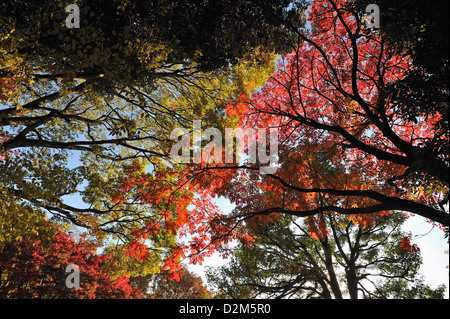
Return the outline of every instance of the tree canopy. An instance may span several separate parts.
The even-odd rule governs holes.
[[[96,255],[95,246],[83,237],[77,242],[69,235],[58,230],[51,240],[42,241],[26,238],[8,242],[0,248],[0,298],[28,299],[35,298],[77,299],[84,298],[94,299],[117,298],[140,298],[142,292],[129,285],[129,279],[127,275],[112,280],[107,273],[101,270],[101,264],[106,261],[109,257],[105,255]],[[80,273],[80,286],[70,290],[66,285],[68,275],[65,270],[68,265],[76,265]]]
[[[421,279],[418,273],[421,262],[420,249],[409,241],[409,235],[401,231],[401,226],[405,218],[401,213],[388,216],[378,216],[372,224],[361,227],[345,216],[333,214],[321,215],[331,235],[313,239],[308,230],[308,221],[289,217],[272,224],[256,228],[257,239],[252,245],[240,244],[233,255],[230,263],[217,269],[208,268],[208,280],[215,289],[216,293],[223,297],[240,298],[299,298],[303,299],[326,298],[342,298],[346,296],[353,298],[388,298],[394,294],[399,298],[443,298],[444,286],[434,290],[428,286],[420,283]],[[389,287],[399,287],[391,291]]]
[[[341,297],[345,294],[333,276],[332,258],[346,270],[348,296],[372,298],[439,297],[443,291],[433,291],[419,280],[415,289],[404,281],[414,279],[420,259],[414,245],[396,229],[411,213],[448,232],[449,220],[448,184],[449,176],[448,85],[448,38],[448,3],[417,1],[412,3],[380,1],[381,29],[365,28],[367,0],[264,1],[190,0],[179,1],[79,0],[80,28],[68,28],[66,22],[68,0],[42,1],[15,0],[0,4],[0,248],[15,260],[23,259],[32,280],[9,286],[8,276],[19,276],[14,263],[3,260],[9,275],[1,275],[7,296],[14,296],[22,285],[31,285],[27,297],[64,297],[139,296],[137,289],[153,281],[154,296],[209,296],[199,281],[183,265],[187,262],[197,265],[217,251],[224,257],[234,252],[229,243],[241,241],[231,268],[215,278],[239,295],[248,297],[263,293],[273,296]],[[113,286],[98,294],[88,289],[68,292],[36,283],[40,277],[62,279],[56,265],[43,261],[47,255],[61,263],[72,262],[64,253],[65,248],[80,252],[79,265],[97,268],[92,285]],[[366,288],[367,277],[356,260],[374,263],[379,256],[378,273],[398,279],[374,284],[375,290]],[[240,153],[239,141],[226,141],[229,132],[259,132],[257,137],[240,138],[242,147],[259,146],[256,163],[253,155]],[[254,285],[251,289],[238,280],[230,286],[224,274],[235,266],[250,267],[245,277]],[[257,249],[270,244],[275,235],[284,257],[275,262]],[[276,132],[276,161],[269,171],[261,171],[268,148],[272,154],[272,132]],[[295,264],[313,277],[298,277],[293,284],[286,272]],[[221,196],[236,206],[228,215],[213,200]],[[259,259],[283,276],[272,278],[254,264]],[[174,146],[184,144],[182,162],[174,159]],[[87,232],[86,239],[74,240],[67,230]],[[302,263],[313,248],[315,268]],[[52,271],[47,272],[29,256],[37,256]],[[292,223],[297,223],[301,236],[291,230]],[[264,282],[252,282],[257,272]],[[350,256],[341,246],[345,242],[349,245]],[[180,283],[165,282],[163,275]],[[398,273],[406,265],[410,272]],[[189,292],[189,284],[200,289]],[[327,276],[317,276],[318,269]]]
[[[160,212],[183,207],[181,202],[150,204],[143,206],[115,201],[114,195],[134,164],[158,174],[152,180],[163,179],[170,183],[171,178],[164,169],[169,160],[170,134],[175,126],[190,127],[194,118],[213,115],[210,110],[239,94],[250,91],[263,83],[273,70],[274,51],[281,51],[289,41],[289,35],[285,38],[272,15],[290,16],[295,10],[287,9],[288,2],[244,3],[238,7],[226,2],[174,2],[82,1],[78,3],[83,27],[71,29],[64,26],[66,1],[37,3],[26,1],[2,3],[2,99],[4,104],[0,110],[2,167],[2,190],[11,201],[22,202],[50,213],[53,217],[87,229],[100,240],[111,234],[126,242],[135,229],[157,219]],[[242,24],[249,15],[261,17],[253,23]],[[66,199],[77,195],[79,205],[69,204]],[[170,242],[157,237],[158,246]],[[159,187],[161,192],[170,190],[171,185]],[[198,22],[189,28],[191,18]],[[216,16],[212,21],[205,18]],[[219,121],[212,116],[210,121]]]
[[[312,31],[307,34],[298,33],[301,45],[282,57],[275,72],[261,89],[228,104],[227,113],[238,118],[241,127],[279,128],[280,142],[279,158],[280,168],[276,173],[258,177],[257,167],[245,163],[231,167],[226,165],[204,166],[198,169],[207,175],[217,193],[231,198],[238,206],[240,215],[281,213],[299,216],[308,216],[330,211],[346,214],[375,214],[395,210],[417,214],[443,226],[448,226],[448,154],[443,147],[430,151],[430,143],[443,146],[448,142],[448,131],[441,132],[438,125],[447,121],[437,110],[418,116],[413,120],[403,118],[398,110],[409,106],[389,95],[392,84],[399,83],[414,66],[409,56],[398,54],[380,34],[364,30],[361,14],[341,2],[315,1],[308,13]],[[318,197],[327,198],[320,203],[311,206],[311,199]],[[218,173],[230,169],[240,170],[235,175]],[[216,182],[224,177],[233,186]],[[246,187],[248,179],[253,181],[251,188]],[[442,86],[442,95],[449,95]]]

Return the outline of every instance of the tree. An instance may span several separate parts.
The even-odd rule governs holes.
[[[398,53],[406,52],[413,60],[415,66],[423,68],[431,75],[444,67],[449,58],[449,21],[445,18],[449,12],[449,3],[445,1],[440,0],[429,3],[423,0],[388,2],[390,1],[380,0],[376,2],[380,9],[380,20],[382,20],[379,31],[382,35]],[[362,11],[370,2],[358,0],[355,5],[358,10]],[[445,86],[445,81],[441,83]]]
[[[97,89],[106,90],[116,87],[149,85],[158,78],[177,78],[199,71],[211,71],[235,62],[257,47],[264,47],[269,51],[283,51],[289,46],[291,34],[284,29],[274,17],[282,16],[296,24],[296,7],[290,7],[291,1],[282,0],[272,1],[243,1],[238,3],[230,1],[130,1],[126,0],[100,1],[84,0],[76,1],[80,11],[80,28],[69,28],[64,24],[68,14],[64,10],[71,1],[60,0],[56,1],[43,1],[38,4],[31,1],[15,1],[1,4],[2,23],[12,32],[6,32],[4,47],[9,58],[6,62],[11,66],[12,57],[18,56],[22,58],[26,74],[42,81],[65,79],[69,81],[75,79],[94,80]]]
[[[247,191],[244,185],[250,174],[257,183],[251,187],[263,190],[270,189],[274,195],[270,198],[262,198],[257,208],[249,207],[247,213],[285,213],[298,216],[307,216],[330,211],[346,214],[375,213],[396,210],[417,214],[444,226],[448,226],[448,157],[443,157],[441,152],[432,152],[425,144],[431,141],[445,144],[449,132],[435,131],[435,124],[443,119],[439,111],[418,118],[414,121],[403,119],[396,110],[402,106],[388,99],[387,87],[393,83],[398,83],[413,66],[406,55],[398,55],[380,35],[363,30],[361,13],[353,11],[342,1],[315,1],[308,13],[312,31],[308,34],[298,33],[301,45],[283,57],[276,71],[263,88],[228,104],[229,115],[239,117],[241,127],[280,128],[279,137],[282,142],[279,158],[282,167],[274,174],[256,177],[259,167],[252,165],[243,165],[215,167],[200,167],[199,171],[234,169],[248,171],[235,175],[232,187],[216,187],[218,194],[228,196],[243,206],[257,196]],[[330,179],[324,177],[309,161],[323,157],[330,168],[336,172]],[[320,195],[330,198],[329,205],[310,206],[308,198]],[[208,179],[213,187],[219,173],[210,173]],[[283,198],[286,191],[291,194],[295,193],[296,199]],[[237,192],[241,198],[233,197]]]
[[[298,36],[298,46],[280,58],[277,69],[263,87],[248,94],[240,94],[237,99],[228,102],[225,111],[239,128],[277,128],[280,141],[278,159],[279,166],[275,173],[260,175],[260,166],[236,159],[234,163],[209,163],[205,161],[189,166],[175,179],[178,191],[189,187],[201,197],[194,200],[192,212],[180,219],[172,215],[169,220],[177,220],[180,235],[193,235],[193,240],[186,245],[182,244],[174,251],[172,261],[166,265],[176,271],[181,259],[189,257],[192,262],[201,262],[203,257],[217,250],[225,254],[229,252],[227,245],[232,238],[240,238],[250,242],[255,238],[247,226],[250,219],[264,224],[286,215],[320,220],[320,214],[337,213],[350,216],[361,225],[369,224],[380,215],[398,211],[420,215],[442,228],[448,227],[448,159],[439,151],[432,151],[424,145],[432,140],[445,146],[448,131],[443,134],[436,128],[436,123],[442,122],[443,114],[435,112],[412,121],[402,117],[398,111],[404,104],[390,99],[391,84],[399,83],[414,66],[408,54],[400,54],[379,33],[364,29],[363,16],[351,3],[341,1],[314,1],[308,13],[311,30],[306,32],[293,27]],[[215,196],[224,196],[237,206],[230,215],[225,215],[209,201]],[[135,182],[127,190],[137,191],[149,192]],[[325,226],[318,221],[315,227],[319,230]],[[118,196],[128,198],[125,191]],[[217,114],[224,111],[218,107]]]
[[[382,36],[397,53],[406,54],[411,58],[414,67],[407,71],[404,78],[387,86],[386,91],[389,98],[397,107],[398,114],[403,120],[416,121],[417,116],[424,118],[438,114],[442,115],[441,119],[436,122],[433,128],[437,137],[423,142],[424,153],[430,152],[445,160],[447,164],[449,151],[448,136],[449,97],[448,93],[449,85],[449,23],[447,17],[449,13],[449,3],[445,1],[435,1],[431,3],[421,0],[416,1],[398,1],[394,3],[387,1],[378,1],[377,3],[380,7],[382,24],[380,31]],[[427,165],[426,160],[417,160],[417,165]],[[421,182],[425,185],[430,183],[426,179]],[[368,2],[360,1],[364,8]]]
[[[97,95],[86,81],[66,90],[42,81],[32,85],[36,92],[24,82],[20,107],[11,107],[0,110],[5,116],[0,121],[8,134],[6,139],[2,140],[3,154],[11,153],[21,148],[14,156],[7,156],[0,167],[2,178],[1,186],[5,201],[24,202],[34,208],[51,214],[53,221],[64,222],[86,229],[97,239],[99,245],[109,239],[119,240],[119,246],[127,250],[126,256],[140,262],[152,260],[155,264],[145,266],[150,273],[165,260],[174,244],[178,225],[167,223],[161,232],[148,226],[166,220],[169,212],[175,216],[186,212],[192,198],[192,188],[175,193],[177,170],[168,169],[171,165],[169,155],[172,129],[179,126],[191,129],[193,120],[204,116],[204,123],[227,121],[211,111],[218,105],[224,105],[226,100],[262,85],[274,68],[274,55],[257,49],[238,63],[209,73],[198,73],[183,77],[163,78],[151,88],[131,87],[117,90],[113,97]],[[66,199],[75,196],[79,204],[69,204]],[[129,192],[129,201],[118,197],[124,192]],[[144,245],[143,241],[151,242],[150,249]],[[79,164],[73,166],[73,158],[79,160]],[[144,233],[142,229],[152,230],[150,235]],[[136,182],[141,186],[132,187]]]
[[[169,280],[169,275],[168,271],[164,271],[143,277],[136,277],[131,279],[131,284],[144,291],[144,298],[155,299],[206,299],[210,298],[210,293],[200,277],[196,275],[183,266],[181,272],[180,281]]]
[[[105,255],[97,255],[95,251],[96,247],[83,236],[77,243],[69,234],[60,231],[50,240],[36,240],[25,238],[8,242],[0,248],[0,297],[5,298],[61,298],[66,299],[77,298],[137,298],[141,297],[141,292],[129,285],[129,279],[126,275],[113,280],[99,267],[109,258]],[[70,274],[65,272],[67,266],[72,264],[78,265],[80,274],[80,287],[70,288],[66,287],[66,278]]]
[[[16,155],[3,158],[0,168],[2,178],[0,186],[5,201],[26,203],[34,209],[51,213],[53,220],[67,222],[90,231],[100,244],[110,236],[124,244],[138,238],[128,251],[130,256],[149,256],[141,243],[140,229],[165,218],[168,212],[187,210],[189,196],[188,191],[172,196],[174,174],[168,170],[169,162],[170,134],[173,128],[179,126],[190,128],[194,119],[205,116],[211,121],[219,120],[211,109],[244,92],[249,92],[261,84],[273,69],[274,57],[271,50],[280,51],[290,41],[282,36],[276,21],[271,18],[276,15],[292,16],[296,11],[287,7],[289,1],[247,2],[231,6],[229,2],[166,1],[140,2],[118,1],[79,1],[82,28],[70,30],[64,26],[66,1],[45,1],[39,4],[28,1],[16,1],[1,4],[2,18],[0,57],[2,79],[17,79],[17,95],[4,101],[0,110],[0,124],[2,128],[1,155],[20,150]],[[164,246],[172,246],[176,230],[172,226],[170,234],[164,235],[157,232],[145,239],[153,241],[154,260],[164,259]],[[128,186],[137,181],[157,186],[147,198],[141,190],[131,201],[120,200],[117,195],[132,188]],[[75,196],[79,204],[71,204],[66,200]],[[245,23],[250,16],[260,19]],[[198,24],[190,25],[193,18]],[[218,19],[206,20],[212,16]]]
[[[128,243],[134,239],[145,241],[139,234],[139,229],[166,218],[167,212],[175,213],[186,211],[192,198],[191,189],[174,193],[177,173],[167,168],[168,163],[171,129],[179,124],[188,128],[194,117],[212,114],[209,110],[242,90],[250,90],[263,82],[273,66],[273,55],[266,55],[266,61],[262,65],[254,61],[244,61],[238,65],[225,71],[210,75],[203,75],[162,87],[145,101],[140,101],[129,98],[122,104],[107,105],[107,112],[114,115],[120,123],[128,123],[126,127],[114,124],[115,120],[110,115],[98,118],[98,112],[103,110],[104,104],[95,109],[85,100],[70,102],[62,107],[64,111],[84,114],[81,118],[61,122],[52,115],[60,113],[60,103],[53,102],[48,122],[36,119],[38,126],[16,126],[23,132],[9,137],[2,146],[21,145],[21,141],[36,143],[34,148],[22,148],[13,156],[7,156],[0,167],[2,179],[1,187],[7,201],[24,201],[33,207],[50,213],[55,221],[64,221],[87,230],[101,242],[111,236],[119,239],[121,243]],[[164,245],[172,246],[176,230],[171,224],[171,235],[164,235],[157,231],[145,239],[153,241],[152,256],[146,254],[149,250],[140,245],[142,254],[153,260],[164,259]],[[77,196],[79,204],[67,204],[67,196]],[[80,155],[80,164],[74,167],[69,160]],[[120,200],[119,194],[130,191],[129,200]],[[139,109],[151,100],[155,102],[145,110]],[[131,252],[137,253],[137,242]],[[132,187],[136,182],[142,184],[136,188]],[[216,121],[217,117],[211,116],[210,121]],[[45,106],[43,111],[47,112],[50,106]],[[2,154],[14,152],[14,148]],[[152,190],[147,195],[143,190]],[[114,134],[119,138],[108,138]],[[85,139],[79,140],[84,135]]]
[[[305,220],[289,217],[262,227],[258,223],[255,229],[257,237],[253,245],[240,244],[237,249],[230,263],[215,270],[210,268],[207,272],[208,281],[223,297],[240,298],[341,298],[346,297],[355,298],[443,298],[445,286],[434,290],[421,282],[418,272],[421,263],[420,250],[416,245],[410,245],[409,234],[404,233],[400,228],[406,218],[400,213],[387,216],[377,216],[373,223],[362,227],[357,225],[355,221],[345,216],[334,214],[323,214],[318,217],[324,220],[330,236],[321,236],[310,231],[310,218]],[[414,288],[406,288],[410,282]],[[387,289],[395,287],[391,292]]]
[[[380,294],[390,299],[401,299],[399,298],[408,299],[443,299],[446,287],[443,285],[435,289],[431,289],[429,285],[424,284],[422,280],[420,279],[417,280],[412,284],[405,281],[401,281],[397,279],[391,280],[393,281],[388,281],[383,285],[377,288]]]
[[[281,16],[295,23],[303,23],[296,6],[291,6],[291,1],[247,1],[238,3],[227,1],[77,1],[80,11],[81,28],[69,29],[64,23],[68,14],[64,10],[69,1],[43,1],[39,4],[27,0],[2,3],[0,7],[0,75],[2,82],[0,118],[2,163],[0,167],[2,200],[13,203],[24,203],[34,210],[49,213],[53,221],[66,222],[89,231],[100,246],[109,239],[125,251],[117,252],[114,266],[119,273],[136,266],[132,261],[123,262],[123,255],[136,262],[155,262],[144,267],[150,274],[159,263],[169,264],[172,248],[177,251],[174,239],[193,196],[191,188],[173,195],[177,173],[169,169],[170,134],[175,127],[191,128],[193,120],[205,116],[211,121],[221,120],[210,110],[241,94],[249,92],[261,84],[273,70],[275,52],[279,53],[289,46],[293,34],[284,29],[275,17]],[[124,191],[130,191],[129,201],[118,196]],[[139,188],[157,185],[147,194]],[[160,223],[164,226],[161,231],[150,226]],[[146,184],[136,188],[130,186],[137,182]],[[176,223],[168,217],[180,215]],[[76,197],[76,205],[66,199]],[[18,150],[15,156],[4,156]]]
[[[36,210],[32,207],[25,204],[12,201],[9,201],[8,197],[3,194],[0,194],[0,247],[3,247],[7,243],[18,241],[25,238],[32,240],[49,240],[55,236],[56,230],[49,221],[45,217],[43,210]],[[61,229],[65,228],[62,224]]]
[[[0,78],[0,101],[2,102],[11,100],[12,97],[16,91],[17,89],[16,84],[17,79],[11,78]]]

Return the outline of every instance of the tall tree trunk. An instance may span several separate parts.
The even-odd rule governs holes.
[[[325,255],[325,263],[330,279],[330,283],[332,291],[336,299],[342,299],[342,293],[340,289],[339,283],[337,279],[336,274],[334,270],[333,263],[331,248],[328,243],[327,241],[326,241],[322,243],[324,249]]]
[[[348,269],[346,271],[347,282],[349,293],[351,299],[358,299],[358,282],[354,265],[350,265]]]

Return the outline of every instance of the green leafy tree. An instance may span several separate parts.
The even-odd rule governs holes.
[[[444,285],[439,285],[436,289],[432,289],[429,285],[425,284],[422,279],[419,278],[412,283],[404,280],[395,279],[387,281],[383,284],[377,287],[378,294],[385,298],[394,299],[443,299],[445,294],[446,289]]]
[[[393,213],[388,216],[377,216],[373,222],[362,226],[357,226],[351,217],[329,214],[324,214],[313,223],[324,223],[328,232],[312,233],[308,218],[303,224],[296,218],[288,217],[264,226],[259,225],[254,228],[256,239],[253,245],[240,244],[228,265],[216,269],[208,268],[208,280],[217,291],[220,297],[243,298],[265,297],[270,298],[392,298],[442,298],[445,288],[441,287],[435,290],[422,283],[418,272],[421,262],[420,251],[416,245],[411,245],[408,234],[400,230],[405,218],[401,213]],[[389,291],[390,286],[396,290]]]
[[[163,271],[152,275],[130,278],[130,283],[144,292],[142,297],[150,299],[207,299],[211,297],[210,293],[200,277],[194,273],[188,270],[186,266],[181,267],[181,273],[180,280],[178,281],[169,280],[169,275],[168,271]]]
[[[41,2],[25,1],[4,2],[0,8],[4,30],[4,49],[9,58],[3,62],[9,66],[22,67],[27,76],[32,76],[37,80],[71,80],[76,79],[95,80],[99,90],[118,86],[148,85],[158,78],[175,78],[199,71],[210,71],[236,62],[257,47],[264,47],[269,51],[283,51],[289,47],[292,35],[283,28],[278,17],[285,17],[298,25],[296,7],[290,7],[291,1],[284,0],[270,1],[177,1],[81,0],[76,2],[80,10],[80,28],[69,29],[65,24],[66,16],[65,7],[72,2],[64,0],[53,1],[46,0]],[[10,57],[19,57],[24,64],[20,65]]]
[[[108,234],[126,242],[135,229],[159,219],[160,212],[176,209],[176,201],[143,204],[142,200],[127,202],[115,201],[113,197],[124,181],[139,177],[128,175],[137,164],[142,174],[147,169],[157,179],[170,183],[172,178],[164,172],[169,160],[170,134],[174,127],[191,128],[193,119],[204,117],[211,123],[221,120],[210,110],[224,105],[225,101],[262,84],[274,69],[274,51],[281,51],[289,42],[282,38],[280,26],[272,17],[276,15],[291,16],[297,11],[288,7],[288,1],[243,3],[231,6],[228,1],[198,3],[194,1],[179,2],[79,1],[81,24],[80,29],[69,29],[64,25],[66,1],[45,1],[38,4],[27,0],[1,4],[1,75],[6,79],[18,78],[17,97],[3,100],[0,117],[3,135],[0,152],[4,154],[20,149],[16,156],[8,156],[1,164],[2,181],[1,186],[7,200],[26,203],[49,213],[55,218],[89,230],[102,241]],[[70,204],[66,199],[75,196],[78,204]],[[185,39],[187,29],[195,42]],[[258,20],[244,21],[251,16],[260,16]],[[186,26],[196,20],[193,31]]]
[[[0,247],[3,247],[7,243],[15,241],[19,241],[25,238],[36,240],[50,240],[56,233],[52,223],[46,219],[44,212],[41,210],[37,210],[30,205],[28,205],[9,200],[12,198],[4,194],[0,194]],[[65,229],[64,224],[60,228]]]

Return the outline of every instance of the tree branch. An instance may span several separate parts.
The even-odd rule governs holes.
[[[266,174],[265,176],[276,180],[285,187],[303,193],[322,193],[332,195],[348,197],[357,197],[370,198],[379,202],[379,204],[375,204],[367,207],[359,208],[345,208],[334,206],[326,206],[320,207],[310,210],[300,212],[287,210],[279,208],[272,208],[266,211],[266,213],[277,212],[285,213],[303,217],[310,216],[323,212],[332,211],[344,214],[365,214],[381,212],[391,210],[397,210],[411,212],[447,226],[449,225],[449,215],[445,212],[427,206],[413,201],[385,195],[372,190],[342,190],[330,188],[304,188],[293,185],[287,182],[282,178],[273,174]],[[240,165],[238,166],[214,167],[206,167],[201,170],[204,171],[218,169],[240,169],[259,170],[259,167],[255,167]]]

